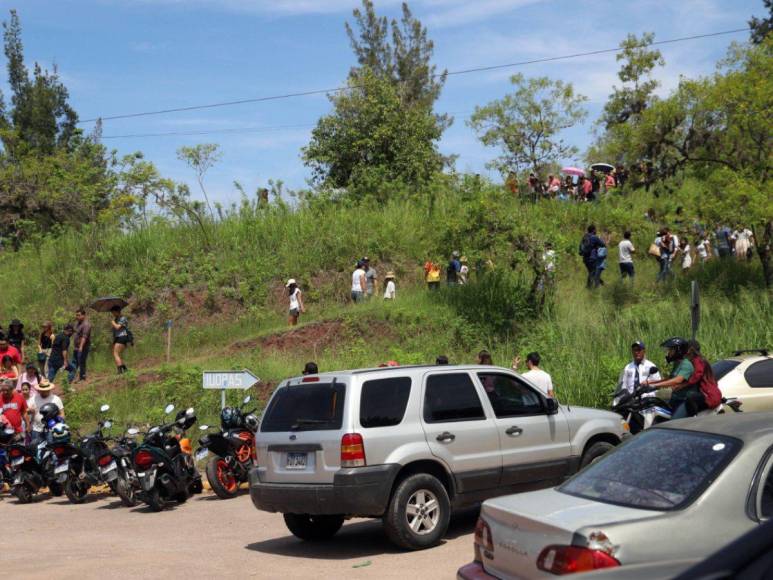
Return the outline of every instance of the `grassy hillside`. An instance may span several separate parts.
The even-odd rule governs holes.
[[[179,406],[196,405],[205,421],[215,420],[220,395],[201,391],[200,370],[250,367],[265,381],[257,394],[264,398],[276,381],[299,372],[306,360],[316,360],[324,370],[374,365],[393,358],[401,363],[432,362],[437,354],[447,354],[453,361],[470,362],[481,347],[491,349],[496,363],[507,366],[513,355],[539,349],[563,402],[605,406],[632,341],[640,338],[653,347],[669,335],[689,333],[689,278],[679,276],[671,285],[655,285],[655,263],[640,255],[634,288],[619,282],[613,251],[604,289],[588,293],[576,247],[585,225],[593,222],[619,236],[624,228],[632,228],[637,249],[645,251],[658,225],[644,219],[646,210],[654,207],[663,225],[673,225],[678,198],[656,199],[640,193],[580,206],[553,201],[532,205],[519,202],[495,187],[464,180],[449,183],[431,202],[423,198],[379,207],[351,207],[330,203],[303,203],[294,209],[280,203],[262,207],[246,202],[206,229],[158,220],[123,233],[95,228],[32,240],[20,252],[0,254],[1,271],[16,273],[5,279],[0,321],[19,316],[31,330],[47,318],[63,324],[76,306],[106,293],[131,297],[130,316],[138,343],[126,357],[132,372],[127,378],[114,377],[108,350],[107,318],[95,314],[96,337],[91,383],[69,394],[66,403],[73,423],[90,422],[101,402],[109,402],[119,423],[145,421],[170,400]],[[762,287],[758,264],[714,263],[692,274],[700,280],[703,293],[703,320],[699,338],[713,358],[736,348],[773,345],[773,307],[770,295]],[[491,260],[496,283],[450,295],[426,293],[421,283],[421,264],[428,258],[444,261],[452,249],[460,249],[472,264]],[[353,259],[368,254],[380,272],[397,271],[399,300],[393,304],[378,300],[354,307],[346,302]],[[553,243],[558,253],[557,281],[542,310],[528,300],[531,273],[522,245],[540,249],[547,240]],[[287,333],[282,279],[293,276],[305,291],[308,311],[301,326]],[[174,319],[172,363],[165,364],[162,322]],[[500,325],[504,311],[515,318],[512,324]],[[651,356],[662,365],[662,352],[652,347]]]

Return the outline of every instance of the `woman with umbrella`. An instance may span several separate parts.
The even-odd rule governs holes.
[[[128,370],[123,360],[122,355],[125,350],[127,345],[133,344],[133,336],[128,326],[128,318],[122,314],[122,310],[128,303],[121,298],[115,297],[106,297],[96,300],[90,307],[100,312],[110,312],[113,318],[111,321],[111,327],[113,338],[112,354],[115,362],[118,374],[124,373]]]

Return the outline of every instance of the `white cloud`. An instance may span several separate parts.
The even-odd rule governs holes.
[[[430,1],[426,3],[436,8],[429,12],[426,21],[430,29],[457,26],[465,26],[473,23],[487,20],[493,17],[509,13],[518,8],[545,1],[543,0],[481,0],[454,2],[450,1]]]

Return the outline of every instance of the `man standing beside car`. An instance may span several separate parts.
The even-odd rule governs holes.
[[[661,380],[661,374],[657,371],[650,376],[651,369],[656,369],[656,365],[651,361],[646,358],[646,351],[645,344],[640,340],[635,342],[631,345],[632,361],[625,366],[620,376],[619,382],[620,386],[626,389],[630,393],[634,393],[646,380],[657,381]]]

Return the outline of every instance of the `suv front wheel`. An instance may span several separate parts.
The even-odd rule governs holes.
[[[431,547],[440,542],[447,530],[450,518],[450,502],[446,489],[438,479],[428,474],[414,474],[401,481],[395,489],[383,519],[385,530],[390,541],[400,547],[412,550],[417,550]]]
[[[344,515],[320,515],[298,514],[285,513],[284,518],[285,524],[293,535],[303,540],[310,541],[320,541],[332,538],[339,530],[342,526],[344,521]]]

